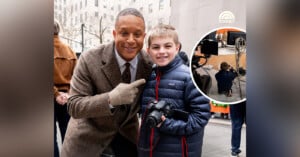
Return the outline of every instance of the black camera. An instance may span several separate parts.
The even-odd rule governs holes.
[[[164,101],[153,101],[155,102],[151,102],[148,107],[149,114],[147,116],[146,121],[146,125],[152,128],[156,127],[158,124],[162,122],[162,120],[161,118],[163,114],[165,117],[172,118],[185,121],[186,123],[188,120],[188,112],[176,109],[172,109],[172,106]]]

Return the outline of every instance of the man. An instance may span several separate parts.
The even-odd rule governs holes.
[[[107,156],[126,157],[133,157],[137,156],[136,144],[138,131],[138,120],[137,113],[140,107],[138,98],[139,98],[146,78],[150,75],[152,65],[145,52],[141,52],[145,35],[145,24],[143,16],[138,10],[132,8],[128,8],[121,11],[117,16],[115,24],[115,29],[113,30],[114,42],[83,53],[80,57],[71,82],[70,98],[68,102],[68,111],[71,116],[61,154],[64,157],[80,157],[84,156],[93,157],[103,157]],[[128,77],[130,83],[124,83]]]
[[[77,59],[76,55],[71,48],[60,40],[59,36],[60,30],[60,25],[55,19],[54,24],[54,64],[53,75],[54,87],[53,85],[54,93],[54,110],[55,108],[54,115],[54,149],[55,157],[59,157],[59,152],[57,142],[56,134],[57,130],[56,127],[56,123],[58,123],[61,137],[62,141],[64,141],[65,134],[70,117],[67,111],[67,104],[66,106],[68,96],[68,92],[70,88],[70,82]]]

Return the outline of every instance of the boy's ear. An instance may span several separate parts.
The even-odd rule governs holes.
[[[180,45],[180,44],[176,44],[176,50],[178,53]]]

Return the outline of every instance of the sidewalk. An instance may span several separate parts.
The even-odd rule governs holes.
[[[215,118],[211,118],[205,129],[205,131],[203,141],[202,153],[202,157],[230,157],[231,155],[231,127],[231,123],[230,119],[224,119],[222,118],[217,114]],[[242,129],[241,139],[241,143],[240,148],[242,151],[239,157],[246,157],[246,126],[244,125]]]

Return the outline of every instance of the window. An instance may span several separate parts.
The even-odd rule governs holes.
[[[80,1],[80,9],[82,9],[82,1]]]
[[[71,27],[74,23],[74,18],[72,16],[71,21],[71,25],[70,23]]]
[[[63,21],[64,25],[66,25],[67,17],[66,12],[66,8],[64,8],[64,13],[63,11],[64,17],[64,23]]]
[[[66,5],[66,0],[64,0],[64,5]]]
[[[158,20],[160,24],[163,23],[164,19],[163,18],[159,18],[159,20]]]
[[[149,4],[148,7],[149,14],[150,13],[154,12],[153,11],[152,6],[152,4]]]
[[[95,6],[98,7],[98,0],[95,0]]]
[[[80,23],[83,23],[83,17],[81,13],[80,16]]]
[[[88,18],[88,14],[85,10],[85,20],[86,22]]]
[[[113,20],[114,22],[114,16],[112,15],[110,17],[112,22]]]
[[[159,3],[159,10],[163,10],[164,6],[163,4],[164,0],[160,0]]]
[[[59,22],[63,21],[62,20],[62,16],[63,15],[59,14]]]
[[[119,3],[118,7],[118,11],[121,11],[121,5]]]
[[[87,7],[87,0],[85,0],[85,7]]]

